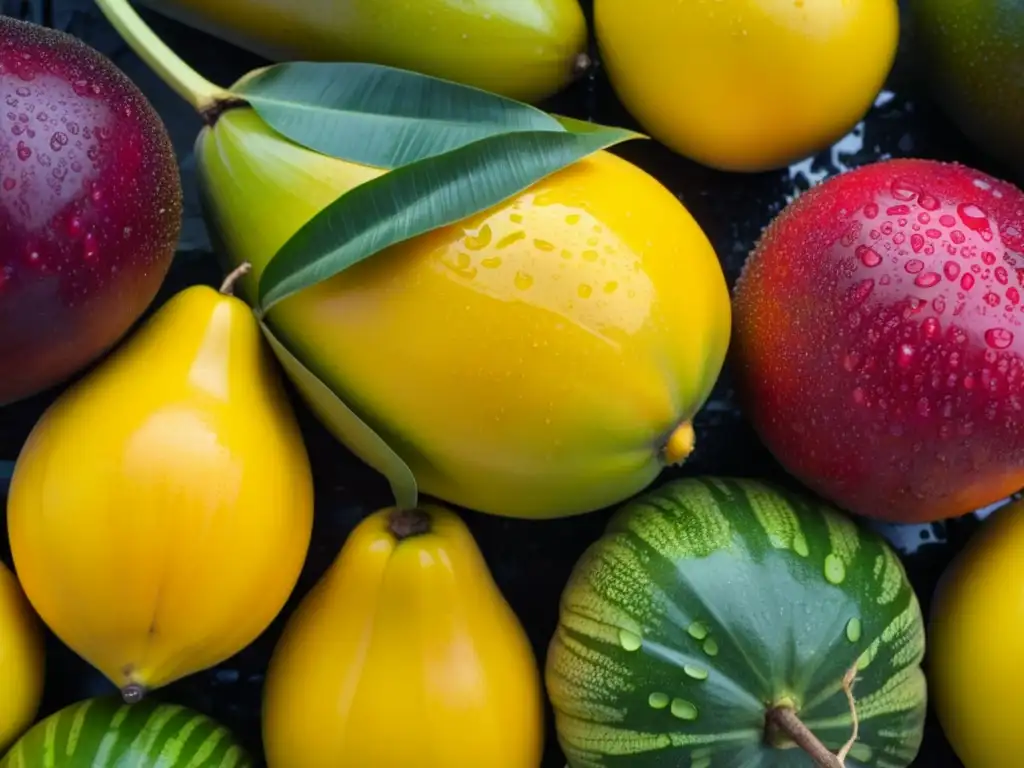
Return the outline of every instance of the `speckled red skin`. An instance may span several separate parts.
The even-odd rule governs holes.
[[[70,35],[0,16],[0,406],[37,393],[74,375],[116,343],[150,304],[168,270],[179,235],[182,210],[181,184],[171,142],[158,115],[132,81],[99,53]]]
[[[734,293],[733,361],[745,410],[768,449],[792,475],[814,490],[855,514],[896,522],[928,522],[958,516],[997,501],[1024,486],[1024,194],[1018,188],[963,166],[922,160],[890,160],[844,173],[804,193],[772,222],[745,266]]]

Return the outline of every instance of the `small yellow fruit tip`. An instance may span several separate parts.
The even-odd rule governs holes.
[[[671,466],[683,463],[694,450],[696,439],[694,428],[690,421],[684,421],[677,426],[669,436],[663,448],[662,453],[664,464]]]

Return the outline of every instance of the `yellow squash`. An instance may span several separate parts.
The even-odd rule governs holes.
[[[705,234],[681,203],[650,175],[616,155],[602,150],[548,177],[501,205],[393,247],[270,308],[266,321],[289,350],[381,435],[410,466],[423,492],[480,511],[519,517],[546,518],[582,513],[617,503],[647,486],[666,465],[683,461],[693,446],[692,418],[707,399],[721,369],[730,335],[729,293],[717,257]],[[281,138],[250,109],[229,109],[199,135],[197,153],[207,221],[231,266],[249,260],[254,268],[241,285],[251,300],[263,268],[291,235],[342,192],[385,172],[319,155]],[[312,403],[317,394],[297,379],[298,390]]]
[[[381,510],[364,519],[351,534],[334,563],[291,618],[270,663],[265,690],[263,736],[269,768],[538,768],[543,746],[543,693],[535,656],[520,623],[497,587],[468,529],[454,513],[434,505],[411,511]]]
[[[399,67],[471,85],[524,101],[539,101],[566,86],[586,64],[587,25],[578,0],[272,0],[143,0],[143,5],[273,60],[362,61]]]
[[[0,755],[29,727],[36,716],[43,692],[44,662],[43,638],[36,618],[15,577],[7,567],[0,563]]]
[[[1016,501],[991,515],[943,574],[934,593],[929,614],[928,648],[929,698],[943,730],[965,768],[1009,768],[1020,763],[1020,756],[1024,751],[1024,694],[1024,655],[1021,651],[1021,639],[1024,634],[1024,571],[1021,558],[1024,551],[1024,501]]]
[[[709,166],[732,171],[760,171],[780,167],[824,149],[850,131],[872,105],[895,59],[899,33],[898,0],[594,0],[594,24],[603,64],[620,99],[648,133],[676,151]]]
[[[251,643],[279,613],[295,584],[309,544],[312,522],[312,480],[307,455],[273,358],[264,345],[258,326],[245,302],[205,286],[193,286],[176,295],[102,365],[61,396],[37,423],[18,459],[9,495],[8,524],[14,561],[29,601],[58,637],[122,689],[127,700],[222,661]]]

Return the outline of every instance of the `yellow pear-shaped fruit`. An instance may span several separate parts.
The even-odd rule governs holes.
[[[600,151],[544,179],[501,205],[396,245],[271,307],[265,319],[286,347],[386,440],[409,466],[423,491],[439,499],[488,513],[539,519],[576,514],[616,504],[647,486],[665,466],[683,460],[693,446],[692,418],[708,397],[723,365],[731,326],[729,297],[722,269],[706,236],[682,204],[649,174],[610,152]],[[283,139],[248,108],[226,110],[197,140],[197,155],[207,222],[229,264],[253,263],[242,285],[251,301],[263,269],[283,244],[305,223],[344,192],[386,171],[325,157]],[[296,379],[302,396],[313,402],[318,394]],[[327,423],[341,440],[344,430]]]
[[[127,700],[223,661],[253,641],[278,614],[295,585],[310,542],[313,499],[311,472],[299,429],[254,316],[243,301],[207,286],[191,286],[172,298],[110,358],[64,394],[42,415],[17,460],[9,496],[8,523],[13,557],[26,594],[40,616],[63,642],[120,687]]]
[[[398,67],[466,84],[525,101],[539,101],[567,86],[587,62],[587,24],[578,0],[478,0],[454,2],[447,0],[341,0],[325,3],[320,0],[142,0],[145,6],[276,61],[363,61]]]
[[[405,512],[385,508],[372,514],[355,528],[334,563],[290,619],[272,658],[266,681],[263,720],[263,737],[269,768],[538,768],[543,750],[543,691],[534,653],[520,623],[493,580],[472,535],[457,515],[436,505]]]
[[[0,562],[0,755],[30,726],[37,713],[43,692],[44,664],[43,638],[38,622],[15,577],[4,564]]]

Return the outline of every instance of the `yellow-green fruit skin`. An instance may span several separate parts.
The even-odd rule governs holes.
[[[360,61],[392,66],[451,80],[528,102],[540,101],[562,89],[577,75],[580,55],[587,51],[587,24],[578,0],[328,0],[143,0],[143,5],[275,61]]]
[[[489,514],[545,519],[582,513],[617,503],[647,486],[664,467],[662,447],[676,426],[692,418],[708,397],[723,364],[731,327],[728,291],[716,254],[699,226],[678,200],[651,176],[610,152],[599,152],[543,180],[501,205],[395,246],[271,307],[266,321],[291,352],[385,439],[410,467],[424,493]],[[321,156],[280,139],[250,110],[234,109],[200,135],[197,152],[207,221],[231,266],[248,259],[254,267],[241,286],[251,300],[264,266],[299,227],[344,191],[385,172]]]

